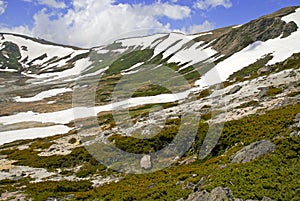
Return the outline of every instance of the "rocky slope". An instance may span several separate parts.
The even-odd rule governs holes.
[[[179,33],[159,34],[144,37],[121,39],[109,45],[88,49],[64,46],[24,36],[5,33],[1,34],[0,47],[0,169],[0,194],[2,200],[146,200],[248,200],[299,200],[299,166],[300,142],[299,113],[300,47],[298,43],[300,36],[300,7],[289,7],[245,24],[187,36]],[[112,146],[132,154],[117,157],[113,156]],[[176,137],[182,128],[186,128],[181,137]],[[181,147],[173,153],[166,152]],[[174,142],[178,142],[180,146],[174,147]],[[137,175],[127,173],[149,173]]]

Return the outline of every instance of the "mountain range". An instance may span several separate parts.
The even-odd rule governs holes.
[[[88,49],[57,44],[47,41],[18,34],[0,33],[0,200],[189,200],[299,200],[300,137],[300,103],[299,99],[300,59],[300,7],[287,7],[244,24],[191,35],[179,33],[163,33],[140,37],[117,39],[113,43]]]

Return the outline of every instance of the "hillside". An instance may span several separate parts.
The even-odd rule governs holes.
[[[87,49],[61,45],[25,36],[6,33],[0,33],[0,200],[171,200],[264,200],[299,200],[300,137],[300,68],[300,7],[288,7],[241,25],[228,27],[194,35],[186,35],[179,33],[158,34],[142,37],[120,39],[109,45]]]

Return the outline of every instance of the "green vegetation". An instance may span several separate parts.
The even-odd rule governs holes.
[[[287,96],[291,97],[295,97],[299,95],[300,93],[300,91],[294,91],[296,92],[292,92],[287,95]]]
[[[93,188],[90,181],[84,181],[71,182],[63,180],[64,181],[57,181],[59,182],[54,181],[50,181],[37,183],[31,183],[27,184],[26,191],[26,192],[36,199],[33,200],[45,200],[50,197],[62,197],[67,196],[71,194],[76,193],[81,194],[78,192],[85,192]]]
[[[150,111],[154,108],[162,108],[164,109],[172,107],[178,105],[178,103],[176,102],[171,102],[173,103],[156,104],[149,104],[136,107],[132,108],[129,109],[129,113],[132,119],[136,119],[138,117],[144,117],[148,115],[149,115]]]
[[[238,109],[250,107],[255,107],[259,105],[259,102],[257,101],[252,100],[252,101],[247,102],[240,105],[236,107]]]
[[[154,52],[153,51],[152,49],[147,49],[143,50],[139,50],[133,51],[123,56],[115,61],[106,72],[108,75],[117,74],[121,72],[123,70],[125,70],[140,62],[144,62],[148,60],[152,57]]]
[[[284,62],[280,62],[275,64],[266,66],[267,62],[272,59],[273,55],[267,55],[263,58],[248,66],[236,72],[230,76],[228,80],[230,80],[231,84],[240,81],[250,80],[258,77],[262,75],[268,75],[289,69],[299,69],[300,67],[300,53],[295,53],[285,61]],[[263,71],[259,73],[259,69],[264,67],[268,69],[267,71]]]
[[[149,85],[141,87],[134,92],[132,96],[133,97],[138,97],[149,96],[153,96],[161,94],[171,94],[173,93],[169,90],[161,86],[152,84],[149,84]]]
[[[29,181],[21,181],[17,185],[26,184],[26,193],[36,200],[43,200],[50,196],[61,197],[72,194],[75,196],[70,200],[176,200],[180,198],[185,198],[194,190],[183,187],[189,182],[196,184],[202,177],[206,177],[206,182],[198,188],[209,191],[218,186],[226,186],[232,189],[235,196],[244,199],[261,199],[264,195],[276,200],[299,200],[299,173],[300,163],[299,159],[300,149],[300,139],[296,137],[289,137],[290,132],[289,127],[293,124],[295,115],[300,112],[300,104],[294,104],[260,114],[248,116],[242,119],[226,122],[220,140],[208,158],[183,165],[178,164],[154,173],[139,175],[127,175],[117,183],[107,184],[98,188],[91,188],[89,181],[69,182],[64,181],[56,182],[28,183]],[[78,164],[83,165],[76,176],[84,178],[97,174],[105,175],[109,171],[92,159],[83,148],[74,149],[72,153],[66,156],[38,157],[36,152],[31,148],[27,150],[2,150],[1,155],[8,155],[8,158],[18,160],[17,164],[39,167],[43,166],[52,169],[58,166],[67,167],[73,167]],[[176,132],[176,125],[180,125],[180,119],[166,121],[167,128],[162,132],[152,139],[142,141],[122,136],[111,136],[117,145],[128,152],[141,153],[159,149],[169,142]],[[239,164],[231,164],[228,159],[232,154],[249,144],[263,139],[271,139],[276,145],[276,152],[247,163]],[[184,157],[185,160],[197,155],[208,130],[208,125],[200,121],[197,138],[191,149]],[[15,189],[13,182],[7,180],[0,183],[0,189]],[[192,173],[198,176],[191,177]],[[156,139],[155,143],[151,144]]]
[[[273,56],[269,54],[258,60],[254,63],[232,74],[229,78],[229,80],[235,80],[233,79],[239,80],[243,80],[246,78],[254,79],[252,78],[257,77],[258,77],[258,70],[266,65],[273,57]]]
[[[3,149],[0,153],[2,155],[8,155],[7,157],[12,160],[16,160],[16,165],[28,166],[38,168],[45,168],[51,171],[55,170],[57,168],[70,168],[75,167],[82,164],[86,162],[88,162],[92,164],[98,164],[98,162],[82,147],[77,148],[73,149],[71,154],[65,156],[57,155],[46,157],[37,156],[39,152],[38,152],[31,148],[23,150],[13,150],[9,153]]]
[[[283,92],[284,91],[280,88],[272,87],[270,87],[266,93],[266,94],[263,95],[263,97],[274,96]]]

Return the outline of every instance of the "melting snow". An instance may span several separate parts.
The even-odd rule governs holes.
[[[43,127],[33,128],[18,130],[8,131],[0,132],[0,145],[18,140],[30,139],[46,137],[58,134],[63,134],[68,132],[73,129],[63,125],[54,125],[56,126]]]
[[[58,89],[53,89],[46,91],[44,91],[32,97],[24,98],[19,97],[21,96],[16,97],[15,100],[17,102],[31,102],[43,100],[43,99],[51,97],[68,92],[70,92],[73,90],[70,88],[60,88]]]
[[[286,38],[281,38],[281,36],[277,38],[268,40],[265,42],[258,41],[252,44],[223,61],[217,64],[213,69],[208,72],[199,80],[195,84],[199,86],[204,87],[225,81],[230,75],[255,62],[259,59],[266,55],[270,53],[274,56],[273,59],[268,62],[269,65],[286,60],[289,57],[294,53],[300,52],[300,45],[299,41],[300,37],[300,9],[297,9],[295,12],[281,19],[287,22],[293,21],[298,25],[298,30]]]

